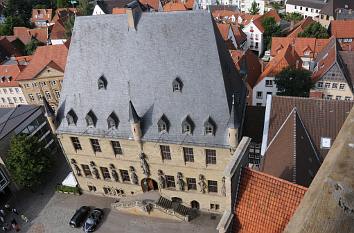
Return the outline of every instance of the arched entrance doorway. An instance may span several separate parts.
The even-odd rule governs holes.
[[[191,202],[191,208],[195,209],[199,209],[200,207],[199,202],[198,202],[194,200]]]
[[[150,178],[145,178],[141,180],[141,185],[143,192],[146,192],[154,190],[158,190],[158,185],[156,181]]]

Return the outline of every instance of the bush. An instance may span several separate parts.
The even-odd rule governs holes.
[[[81,193],[80,188],[76,187],[71,187],[59,184],[56,187],[56,191],[58,192],[69,193],[76,194],[80,195]]]

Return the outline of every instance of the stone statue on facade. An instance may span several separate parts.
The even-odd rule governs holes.
[[[182,173],[180,172],[178,172],[177,175],[177,184],[179,188],[180,191],[184,191],[185,182],[184,182]]]
[[[77,176],[81,176],[81,171],[78,165],[76,164],[72,165],[74,166],[76,173]]]
[[[158,176],[160,190],[161,189],[166,187],[166,181],[165,176],[162,170],[158,170]]]
[[[115,164],[110,164],[109,169],[110,167],[112,178],[115,180],[113,181],[119,182],[119,176],[114,165]]]
[[[138,185],[138,176],[136,174],[135,170],[133,166],[131,166],[129,167],[130,175],[131,183],[137,185]]]
[[[93,167],[92,170],[92,172],[96,179],[100,179],[100,176],[98,171],[96,167]]]
[[[143,173],[146,177],[150,176],[150,172],[148,163],[147,163],[145,154],[144,153],[140,153],[139,155],[141,166],[142,170],[143,168]]]
[[[198,184],[200,189],[200,192],[205,193],[206,193],[207,186],[206,183],[204,175],[200,174],[199,176],[199,180]]]
[[[226,187],[225,182],[226,178],[224,177],[222,177],[222,183],[221,192],[223,196],[226,196]]]

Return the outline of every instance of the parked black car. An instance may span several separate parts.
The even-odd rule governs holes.
[[[102,209],[96,208],[95,208],[86,220],[83,226],[84,233],[85,232],[91,232],[95,231],[97,227],[102,219],[104,214],[104,212]]]
[[[90,207],[86,206],[82,206],[77,210],[71,219],[69,223],[70,226],[74,228],[76,227],[80,227],[82,224],[86,219],[90,212]]]

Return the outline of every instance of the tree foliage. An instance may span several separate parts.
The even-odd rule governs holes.
[[[32,38],[30,42],[27,44],[26,44],[24,49],[25,55],[32,55],[35,51],[38,46],[40,46],[44,45],[43,43],[34,38]]]
[[[287,13],[283,15],[282,16],[283,19],[287,21],[294,21],[296,23],[302,20],[303,20],[303,16],[300,13],[294,12],[290,13]]]
[[[91,4],[89,0],[78,0],[79,3],[78,4],[77,8],[79,15],[83,16],[87,15],[91,15],[93,10],[92,4]]]
[[[64,23],[65,31],[65,36],[66,38],[70,38],[72,34],[72,30],[74,25],[75,20],[75,16],[74,15],[70,15]]]
[[[21,18],[18,17],[20,16],[7,16],[3,24],[0,24],[0,35],[12,35],[13,33],[13,27],[19,26],[23,26],[25,24]]]
[[[277,24],[274,18],[275,17],[267,17],[262,20],[262,25],[264,29],[263,38],[265,48],[270,49],[271,43],[271,38],[273,37],[280,36],[282,35],[280,26]]]
[[[16,183],[26,188],[32,188],[42,184],[45,179],[46,174],[52,166],[52,161],[50,155],[50,151],[44,148],[43,143],[39,142],[35,137],[29,137],[23,134],[22,135],[18,135],[12,138],[8,155],[5,160],[6,167],[9,169],[11,175]]]
[[[310,90],[314,85],[312,79],[311,72],[308,71],[300,68],[301,69],[291,68],[293,67],[289,67],[284,69],[281,72],[275,76],[275,83],[277,87],[278,91],[277,95],[287,96],[291,96],[308,97],[309,95]]]
[[[298,36],[301,37],[315,38],[320,39],[324,39],[329,38],[329,35],[326,28],[321,25],[320,23],[316,22],[315,22],[305,27],[304,31],[299,33]]]
[[[249,10],[248,8],[249,14],[254,15],[259,14],[260,9],[257,4],[256,1],[253,1],[251,5],[251,7]]]

